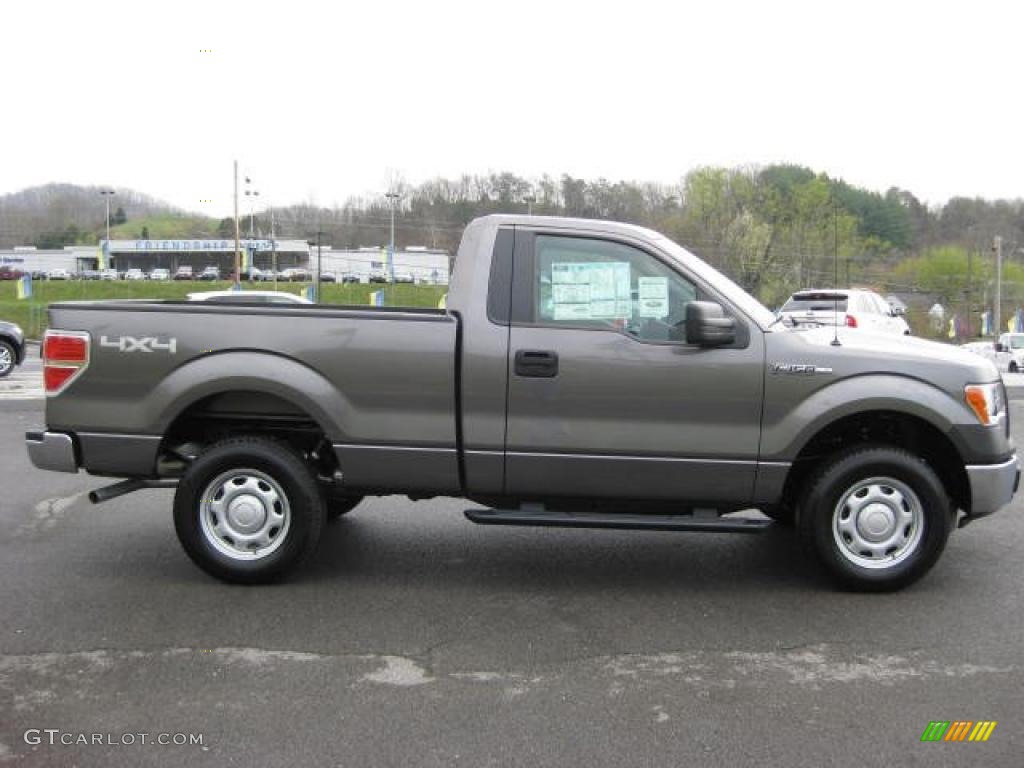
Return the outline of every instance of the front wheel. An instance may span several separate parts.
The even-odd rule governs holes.
[[[225,581],[237,583],[265,583],[279,578],[298,565],[313,552],[319,540],[325,519],[324,503],[315,475],[297,452],[284,443],[260,437],[238,437],[218,442],[194,460],[179,483],[174,500],[174,518],[177,535],[188,556],[208,574]]]
[[[1008,373],[1019,373],[1019,368],[1016,362],[1010,361],[1008,368]]]
[[[850,449],[825,462],[811,478],[800,507],[799,532],[804,545],[839,583],[851,589],[866,591],[890,591],[909,585],[921,577],[934,565],[944,548],[953,526],[954,511],[943,485],[933,470],[922,460],[903,450],[886,446],[869,446]]]

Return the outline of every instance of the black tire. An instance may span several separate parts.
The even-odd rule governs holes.
[[[954,525],[955,511],[939,478],[927,463],[904,450],[888,446],[875,445],[850,448],[825,461],[810,477],[801,503],[797,524],[802,544],[838,583],[851,590],[876,592],[897,590],[916,581],[932,567],[942,552]]]
[[[178,485],[174,502],[174,518],[177,535],[188,556],[209,575],[227,582],[248,584],[265,583],[277,580],[296,567],[316,549],[325,521],[324,501],[314,473],[295,450],[286,444],[263,437],[236,437],[217,442],[193,461]],[[243,551],[243,538],[251,533],[265,544],[253,542],[254,551]],[[246,526],[260,526],[259,530],[247,531]],[[218,502],[223,502],[219,512],[214,506]],[[229,517],[230,504],[237,504]]]
[[[4,340],[0,340],[0,379],[7,376],[15,369],[17,358],[17,353],[13,345]]]
[[[324,493],[327,520],[330,521],[341,517],[352,511],[365,497],[361,495],[348,495],[340,493],[331,487],[327,487]]]
[[[1010,361],[1008,368],[1008,373],[1017,373],[1019,369],[1015,361]]]

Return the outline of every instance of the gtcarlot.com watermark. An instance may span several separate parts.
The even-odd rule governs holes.
[[[33,728],[25,731],[23,735],[24,742],[29,745],[70,746],[128,746],[147,745],[170,746],[204,746],[204,733],[159,733],[139,732],[117,733],[108,732],[104,733],[73,732],[50,728],[38,729]]]

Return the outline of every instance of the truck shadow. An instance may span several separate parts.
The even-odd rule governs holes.
[[[680,588],[710,592],[741,589],[831,589],[835,588],[803,554],[791,529],[774,528],[760,534],[723,534],[491,527],[477,527],[458,520],[456,528],[418,525],[400,528],[365,514],[334,522],[326,528],[318,553],[289,582],[403,583],[426,587],[458,587],[542,589],[621,589]]]

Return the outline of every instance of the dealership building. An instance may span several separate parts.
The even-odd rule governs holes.
[[[311,246],[304,239],[247,239],[240,240],[240,249],[248,256],[247,263],[260,269],[304,268],[314,275],[319,262],[321,271],[353,275],[362,282],[368,282],[372,274],[404,273],[410,275],[418,282],[448,284],[451,258],[446,251],[414,246],[396,251],[389,265],[387,249],[378,247],[336,250],[329,245]],[[147,273],[156,268],[165,268],[173,272],[180,266],[191,266],[196,273],[208,266],[216,266],[225,277],[234,270],[235,244],[233,239],[140,239],[136,240],[111,240],[107,251],[109,258],[106,266],[122,271],[135,268]],[[29,246],[0,250],[0,264],[25,272],[48,271],[52,269],[64,269],[73,274],[98,268],[101,246],[67,246],[62,249],[39,249]]]

